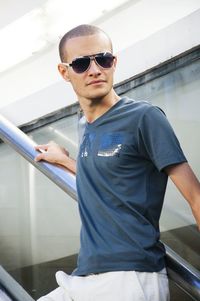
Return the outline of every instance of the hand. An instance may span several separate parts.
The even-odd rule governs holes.
[[[53,163],[62,164],[63,159],[63,155],[64,157],[69,156],[69,152],[64,148],[52,141],[48,142],[48,144],[41,145],[37,145],[35,148],[35,149],[40,151],[40,150],[45,152],[42,152],[34,158],[36,162],[43,160]]]
[[[47,161],[48,162],[61,165],[65,167],[74,173],[76,173],[76,161],[73,159],[69,157],[69,152],[64,148],[52,141],[51,141],[47,144],[41,145],[37,145],[35,148],[36,150],[43,151],[35,157],[35,161],[37,162],[43,160]]]

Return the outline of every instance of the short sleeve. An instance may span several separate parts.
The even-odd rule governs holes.
[[[174,164],[178,164],[184,162],[188,162],[182,150],[179,142],[174,132],[163,111],[157,107],[151,105],[145,112],[140,119],[139,124],[138,131],[139,151],[148,159],[152,161],[159,171],[168,166]]]

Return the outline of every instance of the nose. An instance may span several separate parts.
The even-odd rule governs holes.
[[[88,72],[90,76],[92,75],[96,75],[101,74],[101,70],[97,63],[96,63],[95,59],[92,59],[90,65],[89,70],[88,68]]]

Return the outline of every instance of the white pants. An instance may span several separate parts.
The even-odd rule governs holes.
[[[83,277],[77,276],[72,276],[60,271],[56,273],[56,278],[59,288],[58,288],[47,295],[39,299],[38,301],[169,301],[169,295],[168,280],[165,269],[158,273],[154,272],[155,273],[128,271],[110,272],[98,274],[94,274]]]

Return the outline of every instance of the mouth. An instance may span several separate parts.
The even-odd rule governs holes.
[[[105,80],[94,80],[90,82],[86,85],[95,85],[102,84],[106,82]]]

